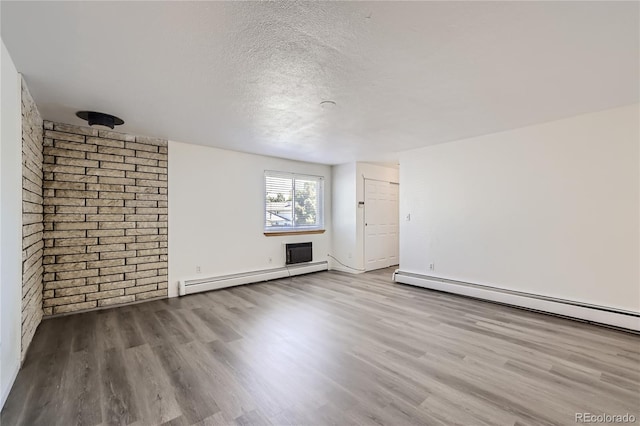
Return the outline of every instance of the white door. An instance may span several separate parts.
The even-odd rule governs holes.
[[[398,185],[392,183],[365,179],[365,229],[364,233],[365,271],[373,270],[387,267],[398,264],[399,238],[398,240],[399,226]]]

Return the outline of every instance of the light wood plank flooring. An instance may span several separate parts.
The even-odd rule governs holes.
[[[184,297],[46,320],[40,326],[2,414],[2,425],[96,425],[100,424],[171,425],[245,425],[254,424],[293,425],[455,425],[533,425],[574,424],[575,412],[640,415],[640,336],[452,295],[391,283],[391,269],[354,276],[337,272],[326,272]]]

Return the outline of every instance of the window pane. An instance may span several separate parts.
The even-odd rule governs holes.
[[[275,227],[293,227],[293,179],[273,176],[265,176],[266,192],[266,209],[265,228]]]
[[[323,182],[322,177],[299,175],[285,172],[273,171],[265,171],[265,230],[277,231],[282,230],[302,230],[321,229],[323,225]]]
[[[318,225],[318,180],[301,179],[295,179],[295,226],[314,226]]]

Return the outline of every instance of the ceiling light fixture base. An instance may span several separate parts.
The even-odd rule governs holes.
[[[109,128],[114,129],[115,126],[124,124],[123,120],[115,116],[108,114],[99,112],[91,111],[77,111],[76,116],[88,122],[89,126],[98,125],[104,126]]]

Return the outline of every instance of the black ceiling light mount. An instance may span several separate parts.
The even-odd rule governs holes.
[[[89,126],[97,125],[101,125],[113,129],[115,126],[124,124],[123,120],[115,116],[108,114],[99,112],[91,111],[77,111],[76,116],[84,120],[88,121]]]

